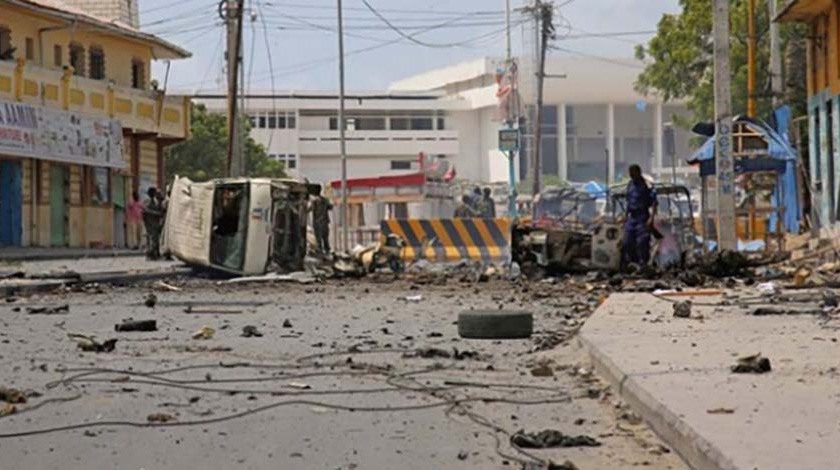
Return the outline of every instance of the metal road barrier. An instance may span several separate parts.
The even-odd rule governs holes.
[[[405,240],[406,246],[403,252],[403,259],[407,261],[422,259],[433,261],[445,261],[474,260],[488,263],[510,260],[511,224],[508,219],[476,219],[427,219],[383,220],[381,224],[381,235],[383,239],[390,234],[398,235]]]

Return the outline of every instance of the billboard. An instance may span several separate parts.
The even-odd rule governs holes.
[[[125,169],[127,165],[122,152],[122,129],[119,120],[93,117],[66,111],[27,104],[0,100],[0,155],[24,157],[74,164]]]

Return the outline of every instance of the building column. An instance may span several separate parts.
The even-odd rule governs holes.
[[[568,165],[567,142],[567,122],[566,107],[565,103],[558,103],[558,176],[560,180],[566,181],[568,178]]]
[[[654,107],[653,124],[653,146],[654,160],[653,168],[660,178],[662,177],[663,159],[663,107],[661,102],[657,102]]]
[[[614,117],[615,111],[613,102],[607,105],[607,113],[606,117],[607,121],[607,141],[606,145],[607,157],[607,185],[612,184],[615,179],[615,122]]]

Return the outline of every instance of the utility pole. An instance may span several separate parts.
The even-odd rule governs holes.
[[[337,0],[338,41],[339,55],[339,105],[338,120],[340,147],[341,163],[341,183],[342,199],[341,206],[342,238],[343,250],[349,253],[349,230],[348,207],[347,161],[345,131],[345,84],[344,61],[343,22],[342,0]]]
[[[539,61],[537,73],[537,85],[536,114],[534,134],[533,167],[533,186],[532,193],[535,198],[541,190],[541,127],[543,111],[542,109],[543,103],[545,71],[545,61],[548,42],[553,36],[554,29],[552,20],[553,16],[553,4],[548,3],[544,3],[540,0],[536,0],[532,8],[535,16],[535,23],[540,32],[539,57]]]
[[[722,250],[733,250],[737,249],[734,186],[734,163],[732,151],[732,126],[730,77],[729,0],[714,0],[713,23],[714,47],[714,89],[716,126],[715,133],[715,149],[718,198],[717,216],[718,248]]]
[[[241,138],[241,131],[238,120],[237,98],[239,83],[239,68],[241,64],[242,18],[244,7],[244,0],[228,0],[225,2],[226,8],[227,48],[227,70],[228,82],[227,99],[228,113],[227,117],[228,131],[227,162],[227,177],[238,177],[242,175],[242,154],[240,142]]]
[[[506,123],[507,129],[513,129],[515,125],[518,125],[518,112],[514,113],[514,110],[518,111],[518,101],[517,83],[518,77],[515,76],[515,64],[512,57],[511,37],[510,8],[510,0],[505,0],[506,49],[506,72],[510,78],[510,88],[507,104]],[[515,168],[515,158],[516,152],[512,150],[508,152],[509,187],[508,202],[508,216],[512,219],[518,218],[516,199],[517,195],[516,187]]]
[[[777,14],[777,0],[768,0],[769,14],[770,55],[769,70],[770,74],[771,90],[773,106],[775,107],[781,104],[783,93],[782,70],[781,43],[780,38],[779,25],[774,20]]]
[[[747,55],[747,116],[751,118],[756,118],[756,113],[755,79],[756,73],[756,41],[755,20],[756,0],[748,0],[747,23],[748,34]]]

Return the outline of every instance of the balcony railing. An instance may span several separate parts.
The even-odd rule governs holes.
[[[348,154],[367,155],[415,155],[420,152],[431,154],[457,154],[459,150],[459,131],[443,130],[415,131],[396,131],[386,130],[372,131],[348,130],[345,137]],[[332,155],[339,153],[339,132],[335,130],[300,130],[298,134],[300,153],[307,155]]]
[[[130,128],[137,132],[148,132],[171,138],[183,138],[189,136],[189,99],[184,97],[166,96],[161,92],[141,90],[114,84],[110,82],[73,75],[71,69],[60,70],[50,69],[27,63],[22,58],[15,61],[0,61],[0,100],[16,101],[96,116],[109,117],[119,120],[123,128]]]

